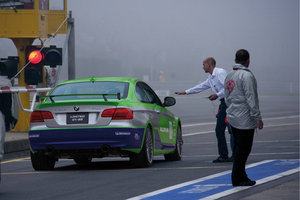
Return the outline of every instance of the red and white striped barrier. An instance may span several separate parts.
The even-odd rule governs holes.
[[[15,93],[17,94],[16,97],[19,106],[22,111],[32,113],[34,108],[35,103],[37,94],[39,92],[48,92],[52,90],[54,88],[43,88],[25,87],[4,87],[0,88],[0,93]],[[31,109],[27,109],[23,107],[20,96],[20,93],[25,93],[28,92],[32,92],[34,93],[32,101],[30,108]]]
[[[34,92],[47,92],[52,90],[54,88],[42,88],[26,87],[4,87],[0,88],[0,93],[17,93],[21,92],[19,93]]]

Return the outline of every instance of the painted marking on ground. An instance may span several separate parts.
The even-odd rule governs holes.
[[[255,186],[243,187],[233,187],[231,184],[231,170],[202,178],[187,182],[176,185],[152,192],[128,199],[126,200],[138,200],[142,199],[153,200],[166,200],[170,199],[175,200],[190,199],[188,200],[209,199],[216,199],[222,197],[244,190],[248,189]],[[298,173],[300,169],[299,164],[299,159],[292,159],[290,160],[268,160],[252,164],[247,166],[247,173],[249,178],[256,181],[256,186],[294,173]]]
[[[266,118],[262,119],[265,121],[270,120],[275,120],[288,119],[299,118],[299,116],[297,115],[295,116],[288,116],[280,117]],[[215,123],[217,122],[211,122],[207,123],[202,123],[190,124],[182,125],[182,127],[198,126],[207,125],[217,124]]]
[[[8,163],[12,162],[23,161],[21,160],[26,160],[30,159],[30,157],[26,157],[26,158],[15,159],[6,161],[2,161],[0,164]]]
[[[204,132],[187,133],[183,133],[182,137],[183,135],[183,137],[188,136],[198,135],[211,133],[215,133],[215,131],[206,131]],[[288,124],[284,124],[268,125],[264,125],[264,128],[272,127],[276,127],[287,126],[299,125],[299,123],[292,123]],[[196,126],[195,124],[191,126]]]

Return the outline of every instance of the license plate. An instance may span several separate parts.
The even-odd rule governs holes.
[[[67,124],[88,124],[88,113],[67,113]]]

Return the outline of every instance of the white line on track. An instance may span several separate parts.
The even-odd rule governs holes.
[[[264,128],[273,127],[288,126],[299,125],[299,123],[290,123],[288,124],[284,124],[268,125],[264,126]],[[183,134],[183,137],[188,136],[198,135],[211,133],[215,133],[215,131],[208,131],[204,132],[200,132],[190,133]],[[199,124],[196,125],[195,123],[193,126],[198,126]],[[209,123],[205,124],[202,125],[204,125],[211,124]]]
[[[269,155],[292,155],[299,154],[299,152],[284,152],[280,153],[251,153],[250,156],[254,156]],[[213,154],[207,155],[198,155],[194,154],[196,155],[183,155],[183,157],[187,158],[191,157],[189,158],[198,157],[213,157],[218,156],[217,154],[211,155]]]
[[[299,116],[297,115],[295,116],[291,116],[281,117],[265,118],[264,117],[263,121],[274,120],[286,119],[299,118]],[[185,127],[196,126],[211,125],[216,124],[216,122],[211,122],[207,123],[203,123],[191,124],[182,125],[183,129]]]

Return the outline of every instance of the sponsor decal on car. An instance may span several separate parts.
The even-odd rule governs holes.
[[[36,138],[41,136],[38,134],[32,134],[34,135],[29,135],[29,138]]]
[[[100,110],[101,112],[101,108],[92,108],[92,110]]]
[[[134,136],[135,140],[139,140],[140,139],[140,135],[137,133],[135,133],[135,138]]]
[[[160,132],[169,132],[169,128],[161,127],[160,128]]]
[[[170,131],[169,134],[169,139],[172,139],[173,135],[172,123],[173,122],[169,121],[169,127]]]
[[[66,109],[55,109],[54,111],[56,112],[61,111],[66,111]]]
[[[115,132],[115,135],[131,135],[131,133],[129,132]]]

